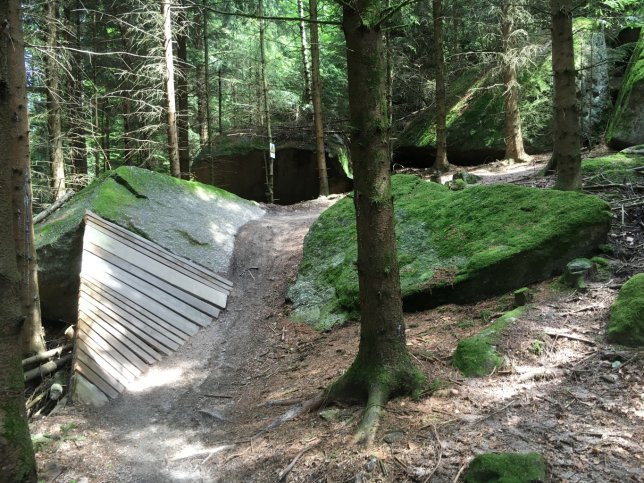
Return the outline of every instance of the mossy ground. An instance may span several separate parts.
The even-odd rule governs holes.
[[[579,230],[600,226],[607,230],[611,214],[607,204],[597,198],[575,193],[526,188],[512,185],[475,186],[459,191],[451,191],[444,186],[426,182],[411,175],[397,175],[392,177],[402,294],[404,298],[423,297],[429,292],[490,276],[490,268],[505,263],[514,266],[524,262],[529,252],[542,266],[581,243]],[[305,239],[303,260],[300,265],[298,279],[288,293],[295,306],[294,317],[319,329],[325,329],[356,317],[358,310],[358,290],[356,265],[357,255],[353,199],[346,197],[322,214]],[[530,273],[518,273],[513,290],[530,282]],[[499,273],[497,277],[510,277],[508,273]]]
[[[616,183],[621,184],[629,182],[644,182],[644,176],[633,169],[644,166],[644,156],[636,154],[616,153],[611,155],[595,158],[586,159],[582,161],[582,173],[589,183],[596,184]]]
[[[537,483],[546,481],[546,466],[542,456],[537,453],[486,453],[479,455],[471,462],[465,475],[465,482],[470,483],[488,483],[492,482],[501,483]]]
[[[467,377],[482,377],[488,375],[503,364],[504,360],[502,356],[497,353],[495,347],[498,339],[508,327],[510,324],[515,322],[525,311],[524,307],[520,307],[503,315],[482,332],[474,336],[461,340],[458,345],[453,357],[453,365],[457,368]]]
[[[644,346],[644,272],[634,276],[623,285],[615,302],[611,308],[610,319],[608,327],[608,339],[621,344],[640,347]]]

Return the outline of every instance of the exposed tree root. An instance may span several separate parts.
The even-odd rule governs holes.
[[[370,391],[368,401],[359,426],[357,431],[352,440],[354,444],[364,443],[367,447],[372,445],[383,413],[384,407],[388,399],[386,393],[379,384],[375,388]]]

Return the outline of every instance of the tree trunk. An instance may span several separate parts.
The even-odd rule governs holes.
[[[223,135],[223,87],[222,70],[221,65],[218,69],[218,132],[220,136]]]
[[[445,75],[445,66],[443,46],[441,0],[432,0],[433,13],[435,64],[435,81],[436,85],[435,90],[436,120],[436,156],[433,167],[436,170],[441,172],[449,170],[449,163],[447,158],[446,125],[446,98]]]
[[[319,179],[319,196],[329,196],[329,188],[325,154],[324,137],[324,129],[322,115],[321,90],[319,48],[319,40],[317,20],[317,0],[309,0],[310,27],[312,70],[312,94],[314,121],[317,166]]]
[[[573,42],[571,0],[551,0],[552,30],[552,61],[554,80],[554,141],[552,159],[552,163],[556,168],[556,179],[555,188],[562,190],[579,190],[581,186],[580,132],[577,107]]]
[[[203,12],[203,32],[204,54],[204,84],[205,106],[207,138],[207,142],[211,152],[212,150],[212,140],[213,136],[210,97],[210,61],[209,50],[208,27],[208,10],[204,7]],[[207,1],[203,0],[203,6],[206,7]]]
[[[188,55],[187,51],[188,35],[188,23],[185,11],[181,10],[178,15],[179,23],[177,37],[177,70],[179,74],[177,78],[177,91],[176,91],[178,111],[177,121],[178,137],[179,160],[182,179],[190,179],[189,126],[188,82]]]
[[[16,262],[16,247],[14,241],[14,218],[12,203],[12,166],[23,164],[28,140],[26,89],[26,79],[24,63],[24,49],[18,0],[9,0],[0,3],[0,18],[3,24],[0,44],[0,302],[0,481],[15,482],[37,482],[36,465],[27,422],[20,352],[21,342],[21,328],[24,316],[20,301],[19,273]]]
[[[503,51],[504,99],[505,133],[506,152],[504,158],[518,162],[526,162],[530,160],[530,156],[525,153],[523,142],[519,106],[519,87],[516,68],[517,56],[514,46],[515,42],[512,36],[514,29],[514,20],[516,7],[512,4],[512,0],[503,0],[501,22]]]
[[[303,64],[304,89],[303,96],[303,101],[305,105],[312,101],[311,94],[312,87],[311,68],[315,68],[309,65],[307,39],[304,18],[303,0],[297,0],[298,12],[300,19],[299,26],[300,32],[301,48]],[[313,55],[313,26],[316,26],[316,37],[317,35],[317,24],[311,23],[311,41],[312,57]],[[309,12],[312,12],[311,2],[309,4]],[[317,7],[316,9],[316,19],[317,17]],[[316,4],[316,0],[312,1]],[[318,56],[319,54],[319,46],[318,48]]]
[[[174,70],[174,61],[172,43],[172,33],[171,4],[170,0],[162,0],[163,30],[164,39],[166,90],[167,110],[167,138],[171,175],[175,177],[181,177],[181,171],[179,159],[179,151],[177,129],[177,117],[175,99]]]
[[[394,211],[391,188],[389,142],[390,126],[386,100],[387,83],[383,34],[378,25],[385,4],[380,0],[359,0],[343,5],[343,29],[346,38],[351,132],[351,154],[354,176],[354,201],[356,212],[361,331],[358,355],[349,370],[328,389],[330,399],[360,397],[367,400],[367,407],[356,438],[369,444],[373,441],[381,409],[391,396],[419,391],[425,379],[412,363],[406,345],[394,227]]]
[[[59,4],[58,0],[52,0],[46,3],[45,24],[47,50],[46,59],[46,70],[48,125],[48,140],[52,179],[51,178],[52,193],[55,200],[63,196],[66,191],[61,122],[61,109],[59,75],[60,67],[56,58],[58,54],[57,50],[58,44],[58,31],[57,27]]]
[[[84,113],[85,103],[83,82],[84,76],[83,71],[82,58],[81,54],[77,52],[72,54],[72,63],[69,76],[68,77],[73,99],[70,104],[70,141],[71,147],[70,154],[71,162],[75,174],[87,174],[88,170],[87,160],[86,139],[86,132],[84,124]],[[69,26],[69,32],[68,36],[69,42],[75,49],[80,50],[80,41],[82,33],[80,16],[81,9],[80,0],[75,0],[73,9],[70,4],[67,8],[67,15]]]
[[[202,54],[200,59],[196,64],[195,69],[197,104],[197,120],[200,145],[202,147],[206,146],[208,142],[208,127],[206,121],[206,104],[207,100],[205,86],[204,69],[205,59],[203,55],[204,49],[204,13],[198,8],[194,21],[195,28],[194,43],[194,47],[197,52]]]
[[[265,20],[261,19],[263,16],[263,0],[259,0],[258,5],[258,17],[260,17],[259,23],[260,59],[260,84],[262,92],[262,99],[266,131],[269,144],[273,144],[270,114],[269,102],[268,85],[266,75],[265,29]],[[266,195],[267,200],[270,204],[274,202],[274,162],[273,158],[265,154]]]

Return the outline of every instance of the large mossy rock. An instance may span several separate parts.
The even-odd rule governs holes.
[[[545,482],[547,477],[545,461],[541,455],[537,453],[485,453],[475,457],[469,465],[464,477],[465,483],[541,483]]]
[[[471,68],[450,84],[447,100],[448,108],[446,127],[448,155],[451,161],[460,164],[480,164],[486,161],[503,158],[505,151],[504,131],[503,86],[500,71],[495,69],[481,71]],[[607,51],[604,33],[596,21],[578,17],[574,22],[575,63],[577,71],[577,84],[580,95],[580,121],[583,139],[598,143],[604,130],[610,105],[610,96]],[[550,43],[546,42],[534,55],[519,75],[522,130],[526,150],[531,153],[552,150],[552,102],[553,90]],[[397,162],[424,166],[432,163],[432,155],[436,144],[434,110],[428,109],[416,115],[399,135],[395,147]]]
[[[634,346],[639,347],[644,346],[644,272],[634,276],[623,285],[616,300],[611,308],[610,317],[610,321],[608,327],[608,340],[629,346]]]
[[[106,173],[76,195],[44,222],[36,226],[36,240],[41,301],[43,316],[49,320],[61,320],[71,323],[76,321],[83,229],[82,220],[85,210],[89,210],[160,245],[176,254],[190,259],[216,272],[227,270],[237,229],[248,221],[262,216],[264,212],[256,203],[245,200],[223,190],[202,183],[184,181],[147,170],[131,167],[122,167]]]
[[[582,173],[585,179],[591,184],[604,184],[608,182],[623,184],[624,183],[644,183],[644,173],[634,169],[644,167],[644,153],[637,151],[627,149],[618,153],[600,157],[586,159],[582,161]]]
[[[453,357],[453,365],[462,372],[465,377],[480,377],[487,376],[503,364],[504,359],[496,350],[496,343],[509,326],[517,320],[525,311],[525,307],[519,307],[505,314],[499,318],[483,331],[480,333],[462,340],[458,344]]]
[[[570,259],[591,254],[605,239],[610,226],[611,213],[608,205],[598,198],[577,193],[535,189],[511,185],[481,185],[458,191],[408,175],[397,175],[392,178],[395,207],[396,229],[403,301],[406,310],[430,308],[447,303],[467,303],[493,295],[510,291],[559,273]],[[358,312],[358,288],[356,266],[356,238],[354,206],[351,197],[346,197],[324,212],[311,228],[305,239],[303,257],[296,282],[288,292],[294,306],[293,317],[320,329],[324,329],[356,317]]]
[[[608,127],[606,135],[606,143],[612,147],[619,149],[644,143],[644,36],[642,33],[632,56],[621,87],[618,96]]]

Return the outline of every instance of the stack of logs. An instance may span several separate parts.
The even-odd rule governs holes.
[[[26,404],[28,416],[31,417],[43,414],[47,414],[61,402],[67,392],[72,357],[74,329],[70,327],[65,333],[66,339],[59,343],[58,347],[37,354],[22,360],[26,390]]]

